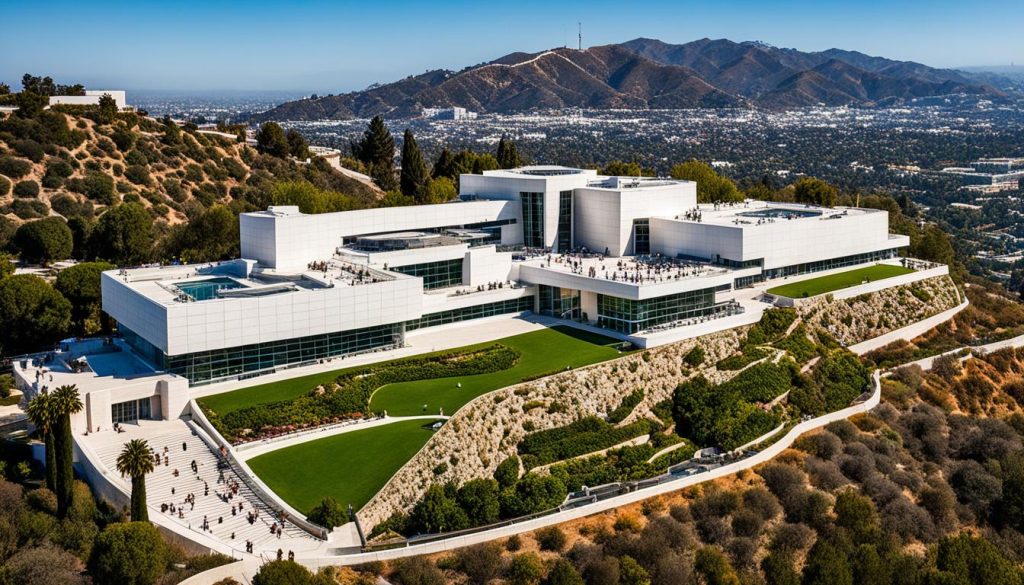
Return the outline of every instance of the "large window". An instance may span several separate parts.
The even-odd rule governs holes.
[[[898,257],[899,249],[890,249],[865,253],[782,267],[765,270],[759,275],[744,277],[736,279],[734,285],[737,289],[747,287],[759,282],[772,279],[805,274],[851,266]],[[763,265],[763,261],[759,260],[740,263],[732,261],[722,261],[721,263],[731,262],[737,268],[748,266],[750,262],[757,262]]]
[[[423,315],[420,319],[405,322],[406,331],[486,317],[511,313],[518,313],[533,310],[534,300],[533,295],[521,298],[438,312]]]
[[[650,255],[650,230],[649,219],[644,218],[640,219],[634,219],[633,223],[634,235],[634,255]]]
[[[561,191],[559,195],[559,210],[558,221],[557,244],[557,251],[563,253],[570,251],[572,248],[572,231],[573,219],[572,215],[573,203],[573,191]]]
[[[643,300],[632,300],[598,294],[598,322],[600,326],[623,333],[631,334],[646,330],[659,324],[711,314],[716,311],[714,289],[710,288]]]
[[[154,365],[161,369],[180,375],[188,379],[193,386],[243,376],[268,373],[276,368],[314,362],[319,359],[356,353],[373,349],[401,346],[403,338],[401,323],[352,330],[235,347],[194,353],[167,356],[137,335],[123,327],[118,327],[126,341],[139,351],[151,354],[155,353]]]
[[[389,268],[394,271],[422,278],[424,289],[433,289],[454,286],[462,284],[463,278],[463,258],[424,263]]]
[[[119,423],[133,422],[142,419],[147,419],[151,418],[151,408],[150,397],[111,404],[111,414],[112,422]]]
[[[539,285],[539,310],[541,314],[558,318],[578,320],[580,316],[580,295],[579,291],[571,289]]]
[[[544,193],[521,192],[520,196],[522,204],[524,246],[528,248],[545,248],[544,231]]]

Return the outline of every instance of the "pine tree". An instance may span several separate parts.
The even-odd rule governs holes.
[[[414,198],[418,204],[427,202],[427,185],[429,176],[425,161],[411,130],[405,129],[401,158],[401,169],[400,184],[402,194]]]
[[[496,158],[500,168],[505,169],[518,168],[522,163],[521,158],[514,142],[505,135],[503,135],[498,144],[496,154]]]
[[[371,121],[361,140],[353,145],[353,153],[355,157],[366,165],[370,175],[381,189],[388,191],[394,190],[397,186],[394,175],[394,152],[395,146],[394,139],[380,116],[375,116]]]

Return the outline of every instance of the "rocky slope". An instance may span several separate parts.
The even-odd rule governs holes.
[[[495,391],[479,398],[459,410],[359,513],[363,526],[372,527],[397,510],[409,510],[431,483],[453,481],[460,484],[472,478],[490,476],[501,461],[516,452],[516,445],[527,434],[524,424],[537,431],[565,425],[580,417],[604,413],[617,406],[623,397],[637,388],[645,389],[644,401],[633,411],[635,415],[645,414],[657,403],[670,397],[674,389],[686,379],[701,374],[716,383],[731,378],[737,371],[718,371],[713,364],[738,350],[746,329],[737,329],[653,349],[619,359]],[[800,308],[800,317],[817,326],[829,322],[841,323],[835,332],[842,341],[854,342],[872,338],[955,306],[957,295],[952,280],[943,277],[890,289],[844,301],[826,300]],[[683,357],[696,345],[701,345],[706,355],[703,367],[691,369],[683,365]],[[922,300],[911,291],[912,286],[921,293],[929,295],[929,301]],[[447,463],[446,471],[436,476],[434,470],[440,463]],[[545,408],[523,408],[528,403],[542,402]],[[556,402],[567,408],[546,408]],[[891,307],[907,304],[905,309],[895,310]]]

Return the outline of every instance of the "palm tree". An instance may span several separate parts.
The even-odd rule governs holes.
[[[71,506],[73,494],[73,455],[72,434],[70,418],[72,414],[80,412],[83,406],[77,387],[73,385],[63,385],[58,387],[53,391],[52,396],[56,417],[54,426],[56,449],[56,492],[58,508],[58,517],[65,518]]]
[[[154,464],[153,453],[145,440],[139,439],[134,439],[126,443],[116,462],[116,468],[122,476],[129,475],[132,480],[130,516],[132,521],[148,521],[148,516],[146,504],[146,494],[145,475],[154,470]]]
[[[27,413],[31,421],[42,433],[45,442],[46,470],[46,485],[49,490],[56,491],[56,458],[53,428],[57,417],[54,400],[50,394],[44,392],[39,394],[27,404]]]

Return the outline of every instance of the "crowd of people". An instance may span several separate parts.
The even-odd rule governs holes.
[[[707,264],[676,260],[658,256],[638,260],[622,258],[608,258],[599,256],[596,264],[584,261],[589,257],[576,254],[547,254],[545,267],[550,267],[554,264],[564,265],[574,274],[614,281],[635,284],[651,284],[683,279],[706,274]]]
[[[245,498],[241,493],[241,486],[237,479],[225,475],[224,470],[227,466],[223,447],[218,455],[217,478],[211,493],[210,476],[204,477],[203,463],[194,458],[189,460],[188,467],[192,475],[180,485],[172,485],[170,489],[172,500],[160,504],[160,512],[187,521],[187,514],[193,512],[198,498],[216,498],[220,505],[226,505],[222,514],[213,515],[204,514],[198,529],[204,532],[214,533],[215,527],[225,525],[225,518],[246,514],[246,520],[251,527],[261,520],[261,510],[251,503],[247,506]],[[179,457],[188,458],[188,443],[184,441],[181,445],[181,453],[172,453],[170,447],[165,445],[160,449],[152,449],[155,466],[171,467],[173,459]],[[282,512],[268,526],[270,534],[280,539],[284,533],[286,517]],[[177,488],[198,487],[201,482],[202,488],[201,496],[195,490],[180,495]],[[249,539],[245,543],[246,552],[253,553],[254,543]],[[170,474],[175,478],[182,477],[182,474],[176,466]],[[228,534],[217,534],[222,538],[227,536],[233,541],[236,536],[235,531]]]

